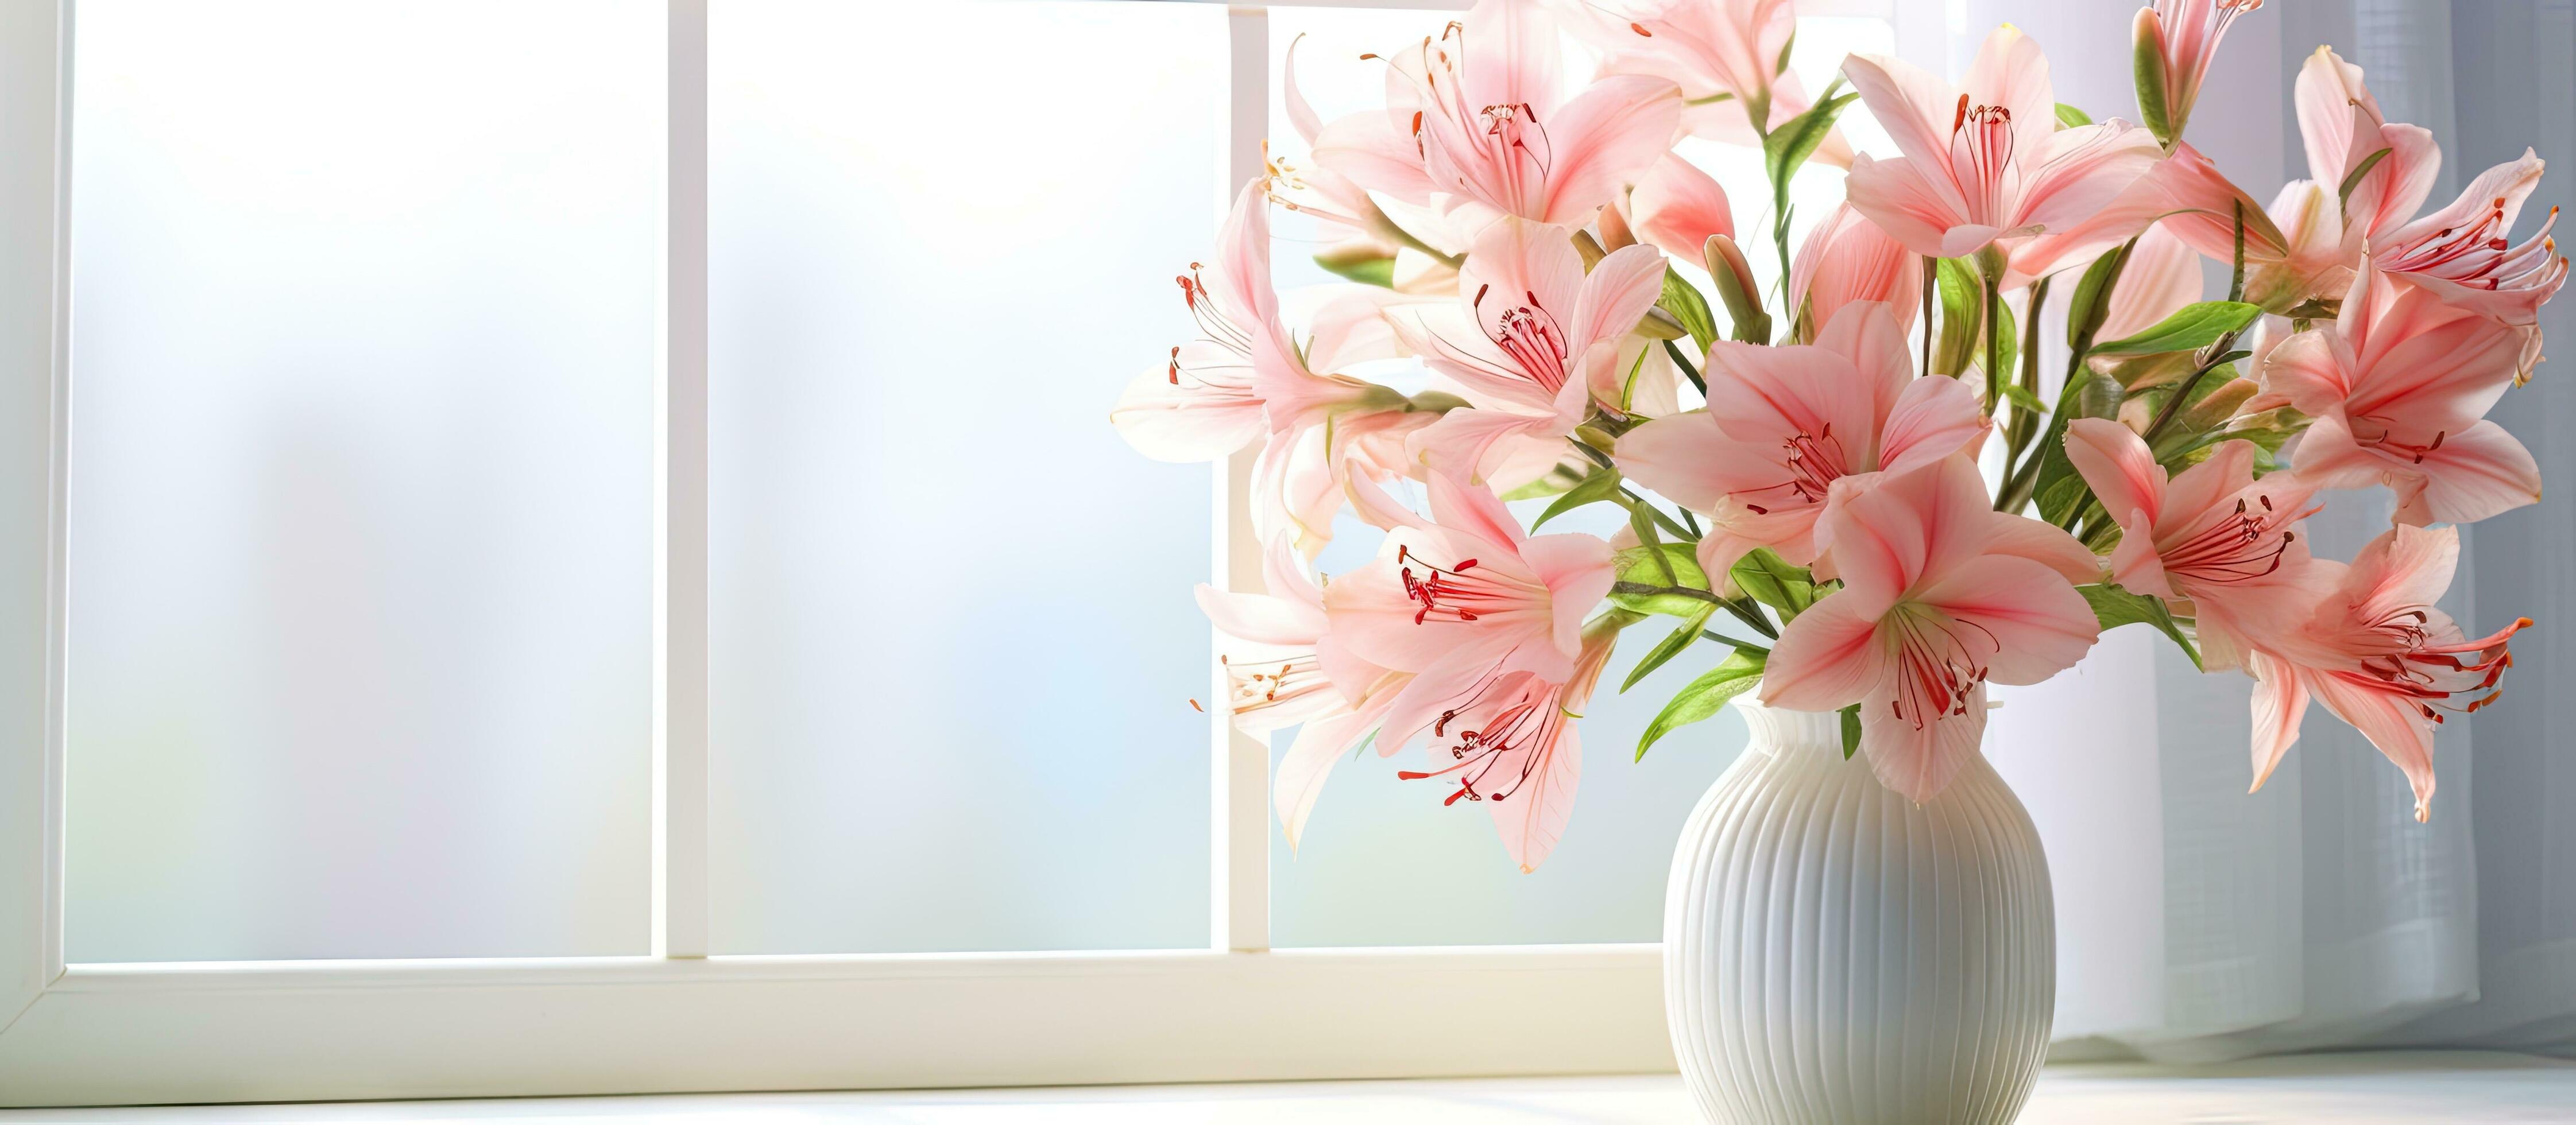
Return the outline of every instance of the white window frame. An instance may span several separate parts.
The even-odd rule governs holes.
[[[1657,944],[1285,950],[1269,949],[1267,748],[1213,716],[1211,942],[1205,950],[990,955],[708,956],[708,769],[706,0],[668,0],[669,122],[662,362],[652,947],[638,957],[65,965],[62,942],[66,447],[69,412],[69,201],[74,0],[0,2],[0,1106],[1651,1071],[1669,1069]],[[1258,174],[1268,101],[1266,6],[1228,11],[1232,63],[1225,186]],[[1247,455],[1215,469],[1215,573],[1231,587],[1258,589],[1258,552],[1240,504],[1251,466]],[[1911,55],[1938,27],[1891,0],[1808,0],[1805,13],[1893,17]],[[1465,8],[1467,0],[1273,0],[1273,5]]]

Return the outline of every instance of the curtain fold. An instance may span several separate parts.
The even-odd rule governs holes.
[[[2106,785],[2073,768],[2036,768],[2012,743],[2046,737],[2036,720],[2114,705],[2139,676],[2098,674],[2095,663],[2139,664],[2135,652],[2099,658],[1999,711],[1992,752],[2040,821],[2061,895],[2060,1055],[2190,1062],[2342,1047],[2452,1044],[2576,1054],[2576,750],[2566,732],[2576,728],[2576,512],[2565,489],[2550,489],[2540,503],[2467,528],[2459,579],[2443,605],[2476,635],[2523,615],[2542,626],[2519,636],[2503,702],[2440,732],[2431,823],[2416,824],[2405,778],[2362,738],[2321,710],[2311,712],[2299,743],[2260,793],[2249,795],[2250,681],[2238,675],[2203,676],[2169,646],[2153,646],[2153,713],[2135,729],[2090,731],[2079,748],[2094,772],[2153,782]],[[2430,128],[2446,153],[2433,207],[2481,170],[2533,148],[2562,164],[2525,210],[2526,229],[2576,181],[2576,0],[2288,0],[2237,19],[2191,125],[2191,141],[2259,200],[2307,172],[2290,93],[2299,66],[2323,43],[2361,67],[2388,117]],[[2138,0],[1972,0],[1950,52],[1962,65],[1985,28],[2014,21],[2039,40],[2051,59],[2059,97],[2099,116],[2132,116],[2127,26]],[[2544,364],[2531,385],[2512,391],[2492,415],[2534,451],[2553,486],[2576,464],[2576,439],[2552,442],[2576,424],[2576,372]],[[2318,553],[2346,559],[2390,522],[2385,493],[2338,492],[2309,528]],[[2556,302],[2543,315],[2552,342],[2576,348],[2576,305]],[[2162,941],[2099,942],[2144,917]],[[2033,722],[2005,722],[2016,706]]]

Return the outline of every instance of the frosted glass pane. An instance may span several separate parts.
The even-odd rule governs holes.
[[[70,502],[67,953],[72,961],[613,954],[648,946],[654,374],[661,87],[660,10],[619,0],[383,3],[82,0],[77,52]]]
[[[1209,721],[1186,702],[1209,689],[1210,633],[1189,592],[1210,570],[1210,469],[1148,462],[1122,445],[1105,420],[1120,387],[1194,329],[1171,279],[1209,247],[1218,212],[1227,15],[1216,5],[1076,2],[858,6],[726,0],[712,9],[711,118],[714,943],[727,953],[1202,947],[1208,938]]]
[[[1391,760],[1365,750],[1337,766],[1293,853],[1271,821],[1271,938],[1280,947],[1659,941],[1665,884],[1675,841],[1692,805],[1744,747],[1746,730],[1732,711],[1668,736],[1641,762],[1631,762],[1638,737],[1672,694],[1724,656],[1724,648],[1703,644],[1620,694],[1617,686],[1673,623],[1652,620],[1627,632],[1581,725],[1584,767],[1575,811],[1563,841],[1537,872],[1523,876],[1509,860],[1483,808],[1439,804],[1452,791],[1430,781],[1399,781],[1396,770],[1423,768],[1419,747]],[[1285,74],[1287,46],[1303,34],[1296,61],[1301,90],[1325,120],[1383,105],[1384,63],[1359,57],[1437,34],[1454,12],[1282,8],[1270,11],[1274,74]],[[1758,152],[1692,139],[1678,149],[1725,186],[1758,276],[1772,277],[1766,185]],[[1847,51],[1891,51],[1892,31],[1883,19],[1802,19],[1792,65],[1812,90],[1822,88]],[[1276,280],[1285,287],[1332,280],[1296,250],[1316,237],[1309,219],[1279,216]],[[1382,537],[1347,517],[1317,565],[1328,574],[1351,570],[1372,558]],[[1812,165],[1793,186],[1794,218],[1821,216],[1841,197],[1840,171]],[[1592,507],[1551,522],[1548,529],[1612,534],[1622,522],[1616,509]],[[1270,116],[1273,150],[1300,164],[1307,157],[1274,90]],[[1884,134],[1855,113],[1849,138],[1865,151],[1886,151]],[[1591,75],[1594,60],[1569,39],[1565,74]],[[1547,506],[1536,501],[1512,505],[1526,524]],[[1273,739],[1273,767],[1294,736],[1290,731]]]

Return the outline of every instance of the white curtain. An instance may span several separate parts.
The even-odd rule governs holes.
[[[2541,624],[2518,637],[2503,702],[2441,732],[2432,823],[2417,825],[2405,779],[2356,733],[2313,710],[2298,745],[2260,793],[2249,796],[2249,680],[2205,675],[2142,627],[2115,632],[2075,674],[2008,698],[1988,747],[2042,825],[2060,901],[2059,1056],[2198,1061],[2341,1047],[2453,1044],[2576,1054],[2576,751],[2564,733],[2576,727],[2576,517],[2565,481],[2576,465],[2576,395],[2576,371],[2545,365],[2532,385],[2509,393],[2493,416],[2531,447],[2551,484],[2544,501],[2475,526],[2448,609],[2480,633],[2521,614]],[[2191,124],[2190,140],[2259,200],[2306,172],[2289,93],[2300,63],[2321,43],[2361,66],[2388,117],[2429,127],[2446,151],[2439,201],[2480,170],[2532,147],[2564,169],[2543,182],[2525,224],[2576,183],[2576,0],[2277,0],[2235,22]],[[2128,26],[2139,0],[1969,0],[1948,44],[1955,74],[1995,22],[2016,22],[2048,51],[2060,99],[2100,116],[2136,116],[2128,76]],[[2384,495],[2337,492],[2311,528],[2318,551],[2345,559],[2389,521]],[[2576,306],[2561,300],[2544,315],[2551,342],[2576,349]]]

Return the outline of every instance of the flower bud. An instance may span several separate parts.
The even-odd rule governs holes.
[[[1733,338],[1739,341],[1767,343],[1770,337],[1770,319],[1762,306],[1759,286],[1753,276],[1749,263],[1731,238],[1723,234],[1713,234],[1707,238],[1703,248],[1705,264],[1734,325]]]
[[[2166,149],[2171,149],[2180,135],[2180,123],[2174,120],[2168,102],[2169,75],[2163,30],[2155,8],[2147,7],[2139,10],[2133,21],[2133,77],[2141,121]]]

